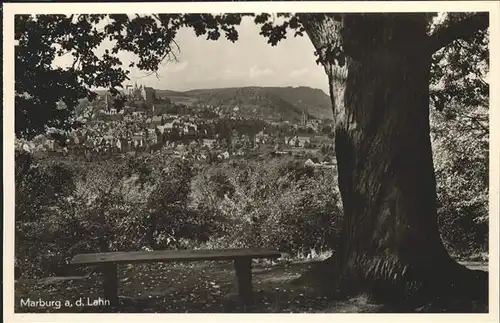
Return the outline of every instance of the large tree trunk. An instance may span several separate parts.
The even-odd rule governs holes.
[[[342,292],[368,292],[377,299],[385,302],[407,300],[427,302],[432,295],[438,297],[470,273],[451,259],[441,240],[437,224],[436,189],[429,129],[429,79],[431,55],[426,34],[427,17],[423,14],[408,14],[390,15],[372,14],[368,15],[321,16],[309,15],[302,19],[307,32],[321,59],[329,79],[335,126],[335,145],[338,168],[338,179],[344,210],[344,224],[340,248],[326,263],[333,287]],[[342,67],[331,59],[331,45],[342,47],[347,59]]]

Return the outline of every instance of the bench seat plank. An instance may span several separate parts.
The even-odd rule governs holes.
[[[228,260],[234,260],[242,258],[258,259],[259,258],[279,258],[281,255],[279,251],[266,249],[225,249],[221,250],[172,250],[150,251],[116,252],[100,253],[78,254],[69,262],[74,265],[86,265],[114,263],[160,262],[177,261]]]

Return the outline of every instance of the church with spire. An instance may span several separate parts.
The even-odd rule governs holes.
[[[138,86],[137,82],[133,85],[127,85],[126,88],[126,93],[130,100],[137,101],[145,101],[150,103],[154,103],[156,99],[156,92],[152,87],[148,87],[141,85]]]
[[[308,124],[309,120],[309,114],[307,109],[303,109],[302,111],[301,118],[301,125],[306,126]]]

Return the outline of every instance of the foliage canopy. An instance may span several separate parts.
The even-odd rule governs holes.
[[[204,37],[209,40],[217,40],[222,36],[234,43],[239,38],[237,27],[245,17],[251,17],[261,28],[260,34],[268,39],[268,43],[274,46],[291,32],[295,37],[307,34],[305,26],[308,21],[323,19],[327,14],[302,14],[282,13],[232,14],[173,14],[129,15],[125,14],[15,15],[15,76],[16,136],[28,139],[45,132],[47,127],[66,130],[79,125],[74,120],[74,110],[81,98],[93,98],[97,95],[90,89],[100,87],[109,88],[111,93],[119,97],[119,90],[123,82],[128,79],[129,69],[134,66],[142,70],[153,73],[157,71],[162,62],[176,59],[179,48],[174,40],[180,28],[192,28],[198,37]],[[487,85],[478,80],[466,81],[466,74],[480,68],[478,62],[487,60],[487,33],[483,31],[472,32],[472,40],[452,42],[452,46],[435,56],[434,80],[445,78],[446,87],[442,90],[434,92],[432,97],[439,108],[452,98],[464,101],[483,100],[488,90]],[[470,26],[483,30],[487,16],[463,13],[448,15],[436,30],[443,31],[440,40],[445,46],[449,41],[449,30],[455,31],[456,36],[471,36],[471,31],[463,30],[463,20]],[[319,58],[331,60],[342,66],[346,58],[338,44],[331,44],[321,55],[316,53]],[[331,14],[337,19],[349,18],[366,23],[376,23],[376,15],[357,15]],[[138,59],[125,67],[118,56],[119,52],[132,52]],[[63,55],[72,55],[72,65],[58,68],[53,62]],[[470,55],[466,60],[456,60],[457,46],[466,46]],[[437,64],[444,61],[454,69],[454,77],[445,76],[447,68]],[[428,14],[429,28],[433,26],[432,19],[437,14]],[[98,49],[107,46],[102,55],[98,55]],[[115,100],[116,105],[122,105],[124,100]]]

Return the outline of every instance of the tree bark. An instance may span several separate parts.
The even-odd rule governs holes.
[[[352,14],[333,16],[308,15],[300,17],[306,31],[318,53],[329,79],[330,91],[334,115],[335,142],[338,170],[338,181],[344,209],[344,221],[340,247],[325,266],[314,269],[311,276],[319,277],[328,274],[333,284],[328,286],[344,294],[367,292],[379,301],[388,302],[410,301],[422,304],[456,287],[458,282],[467,276],[469,281],[481,280],[484,288],[485,275],[470,272],[450,258],[441,240],[437,224],[436,191],[429,127],[429,85],[431,54],[426,33],[427,19],[426,14]],[[333,62],[331,56],[332,45],[341,48],[346,56],[344,65]],[[321,276],[314,270],[324,270]],[[485,290],[479,290],[483,297]]]

